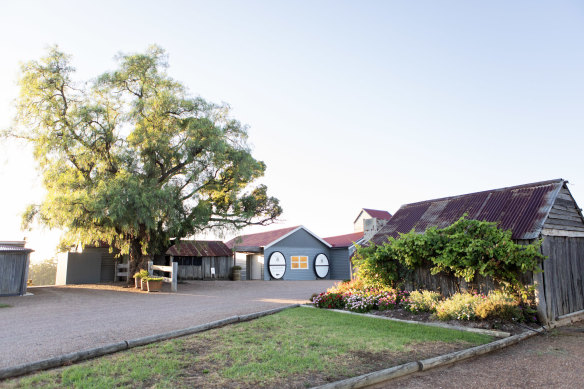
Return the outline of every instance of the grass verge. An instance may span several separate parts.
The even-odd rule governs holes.
[[[12,306],[8,304],[4,304],[0,303],[0,308],[7,308],[12,307]]]
[[[489,342],[493,338],[473,333],[388,321],[315,309],[295,308],[249,322],[232,325],[191,336],[142,347],[75,365],[0,383],[0,387],[45,387],[49,388],[66,387],[82,388],[143,387],[163,388],[202,387],[218,388],[227,387],[307,387],[338,380],[412,361],[434,356]]]

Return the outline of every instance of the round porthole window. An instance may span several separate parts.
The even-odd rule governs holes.
[[[284,255],[280,252],[276,251],[271,254],[268,261],[268,266],[269,272],[272,278],[276,279],[280,279],[283,277],[286,270],[286,261]]]
[[[329,271],[329,262],[328,257],[324,254],[321,253],[316,256],[314,262],[314,268],[316,275],[320,278],[324,278],[328,275]]]

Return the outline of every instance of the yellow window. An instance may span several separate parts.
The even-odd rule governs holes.
[[[291,259],[291,268],[294,269],[308,269],[308,257],[306,256],[292,256]]]

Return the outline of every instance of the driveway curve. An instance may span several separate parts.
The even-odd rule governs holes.
[[[33,287],[28,289],[34,296],[14,297],[0,297],[0,304],[8,304],[12,307],[0,309],[0,368],[8,367],[44,359],[72,352],[126,340],[184,328],[236,315],[241,315],[307,301],[312,294],[323,291],[336,282],[331,280],[316,281],[244,281],[240,282],[224,281],[193,281],[179,285],[178,293],[168,293],[166,284],[162,293],[138,293],[130,289],[114,288],[108,289],[98,286]]]

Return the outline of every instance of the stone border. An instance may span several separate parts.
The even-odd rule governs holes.
[[[361,316],[404,323],[411,324],[428,326],[469,332],[481,334],[495,337],[500,338],[506,338],[511,336],[511,334],[507,332],[469,327],[452,325],[443,323],[425,322],[418,321],[397,319],[389,317],[375,315],[371,314],[367,314],[335,309],[327,309],[330,311]],[[308,305],[301,305],[302,307],[309,308],[316,308]]]
[[[77,362],[110,354],[136,347],[197,333],[235,323],[249,321],[261,317],[277,313],[287,309],[298,307],[300,304],[294,304],[283,307],[237,316],[233,316],[220,320],[182,329],[115,343],[103,346],[79,351],[35,362],[23,364],[11,367],[0,369],[0,381],[9,378],[11,378],[43,370],[59,367]]]

